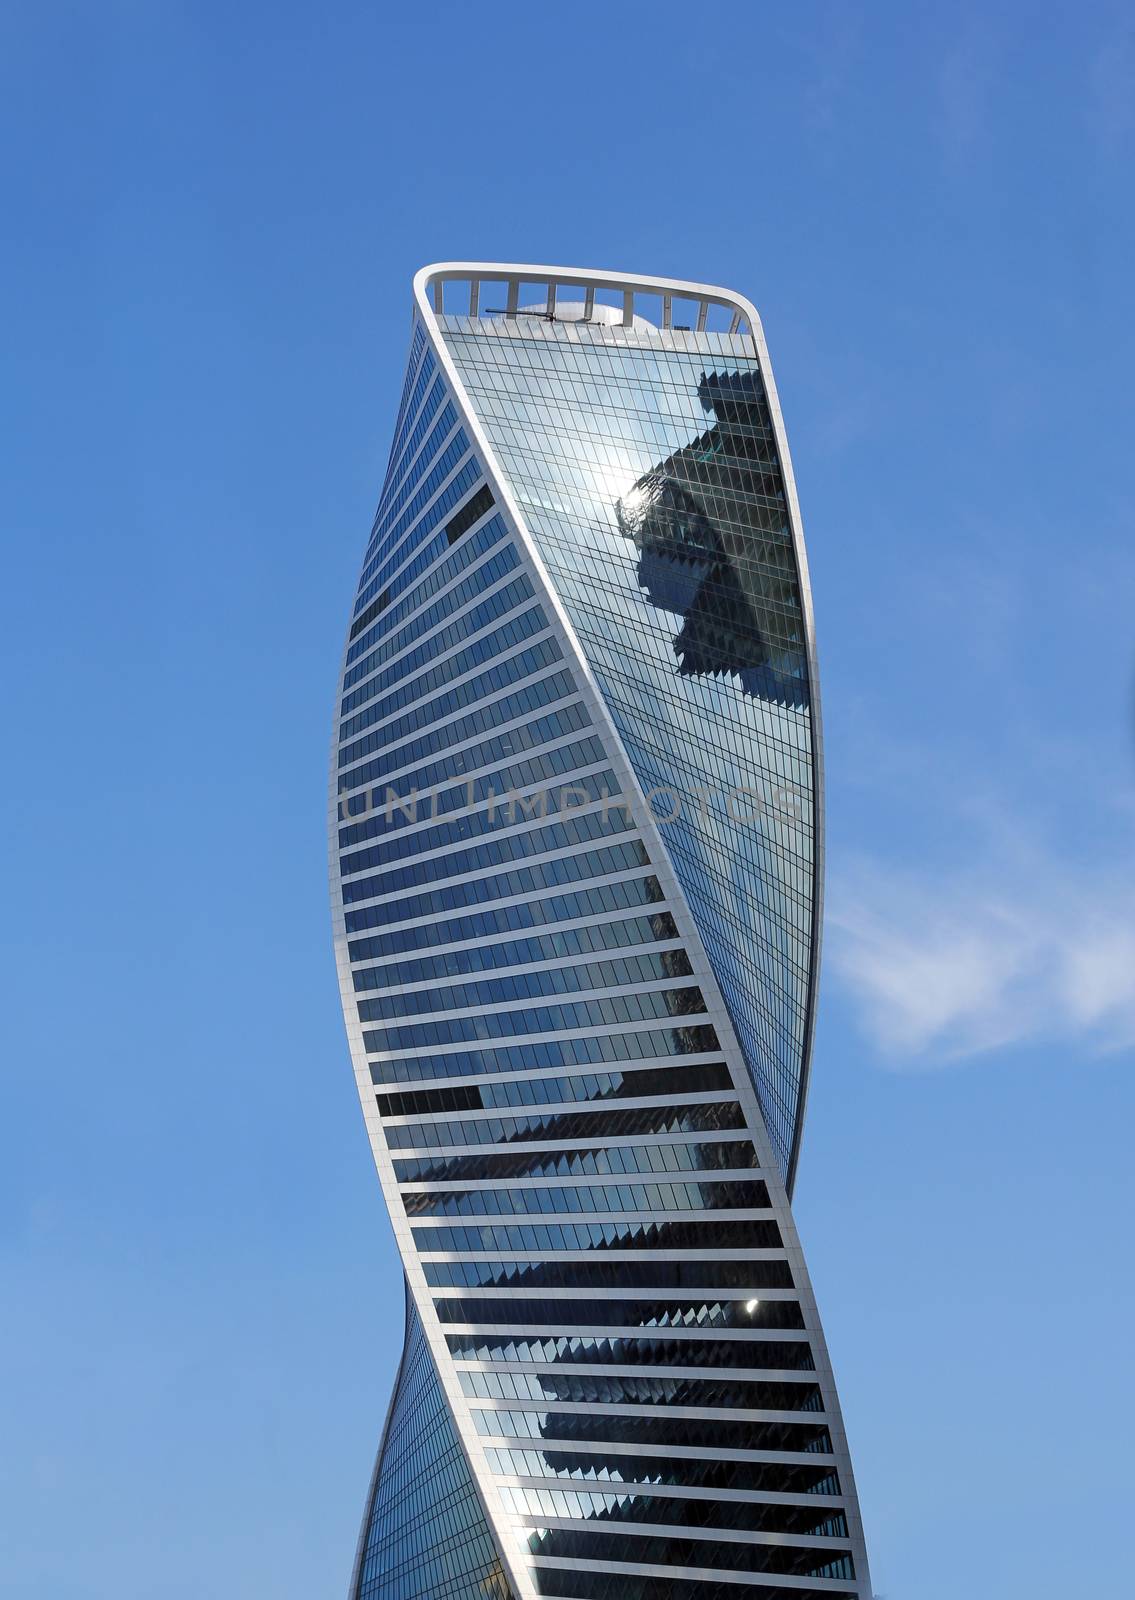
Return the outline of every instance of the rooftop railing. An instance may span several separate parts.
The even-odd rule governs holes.
[[[561,320],[612,323],[629,328],[644,323],[657,328],[749,334],[752,330],[746,304],[724,291],[700,284],[567,269],[489,264],[453,263],[424,268],[416,281],[435,314],[488,318],[543,317],[550,321]]]

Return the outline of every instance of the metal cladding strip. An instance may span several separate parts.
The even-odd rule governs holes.
[[[816,1368],[805,1375],[819,1386],[823,1412],[799,1412],[801,1423],[819,1415],[831,1437],[833,1464],[840,1475],[840,1495],[834,1502],[846,1515],[848,1532],[845,1542],[853,1554],[856,1574],[854,1592],[867,1596],[872,1593],[850,1462],[826,1347],[780,1172],[759,1107],[754,1086],[714,972],[657,823],[571,621],[523,515],[503,467],[499,463],[451,355],[434,309],[441,306],[443,281],[456,278],[510,282],[510,308],[516,311],[514,290],[518,281],[585,286],[592,304],[595,288],[619,288],[624,293],[624,327],[633,322],[633,298],[635,291],[666,295],[667,311],[673,298],[692,299],[732,308],[734,329],[746,320],[754,353],[759,362],[784,476],[804,619],[813,711],[811,725],[812,757],[815,769],[814,808],[815,837],[813,923],[810,982],[808,988],[805,1057],[800,1087],[800,1105],[793,1138],[792,1164],[799,1147],[799,1132],[814,1016],[815,973],[818,959],[819,887],[822,880],[822,804],[819,777],[820,747],[814,645],[806,564],[799,532],[799,516],[784,435],[759,319],[749,301],[703,285],[564,269],[480,264],[451,264],[425,269],[416,276],[414,287],[416,315],[412,333],[422,324],[435,359],[456,402],[484,474],[551,623],[553,633],[570,668],[620,784],[621,793],[634,801],[636,827],[621,837],[633,838],[636,832],[645,840],[650,860],[648,870],[663,888],[663,903],[672,915],[706,1005],[705,1013],[692,1013],[685,1021],[713,1027],[721,1046],[712,1053],[728,1065],[732,1091],[744,1113],[745,1130],[758,1153],[759,1167],[752,1174],[768,1186],[769,1214],[775,1216],[799,1301],[805,1332]],[[421,1184],[405,1186],[398,1181],[377,1105],[368,1058],[383,1054],[367,1047],[356,1004],[338,859],[339,787],[337,744],[333,745],[329,813],[331,844],[330,884],[334,923],[336,956],[348,1033],[364,1117],[407,1278],[407,1282],[462,1447],[466,1455],[486,1523],[492,1531],[502,1563],[517,1600],[538,1600],[537,1574],[560,1565],[554,1556],[538,1556],[529,1561],[521,1540],[532,1518],[505,1508],[499,1491],[500,1469],[492,1470],[485,1454],[490,1446],[500,1446],[500,1439],[483,1439],[475,1429],[477,1409],[469,1405],[445,1334],[458,1326],[454,1323],[442,1328],[435,1306],[436,1289],[428,1285],[402,1199],[404,1187],[419,1189]],[[781,1587],[786,1595],[801,1585],[801,1578],[754,1571],[747,1581]],[[623,1339],[673,1339],[683,1336],[681,1327],[642,1328],[622,1334]],[[812,1577],[807,1581],[816,1591],[850,1592],[846,1579]],[[358,1593],[367,1528],[365,1520],[351,1595]],[[673,1171],[661,1174],[661,1181],[697,1180],[697,1173]],[[540,1293],[557,1300],[566,1292],[513,1288],[512,1296]],[[657,1223],[674,1220],[675,1212],[642,1213]],[[594,1305],[597,1297],[586,1290],[566,1291],[572,1299],[586,1298]],[[615,1531],[619,1524],[578,1522],[573,1525],[580,1529],[605,1526]],[[674,1526],[674,1537],[695,1538],[695,1529]],[[745,1581],[740,1574],[722,1572],[717,1578],[731,1583]],[[634,1525],[618,1530],[633,1550]],[[633,1258],[640,1261],[660,1257],[658,1251],[638,1251]],[[506,1146],[511,1151],[540,1149],[540,1145]],[[572,1030],[572,1035],[594,1033],[594,1025]],[[679,1143],[696,1139],[697,1135],[675,1135]],[[550,1323],[545,1336],[556,1337],[557,1326]],[[658,1298],[672,1297],[674,1291],[658,1289]],[[636,1142],[643,1144],[658,1143],[648,1135]],[[713,1538],[712,1530],[699,1530],[702,1538]],[[704,1330],[691,1330],[699,1339],[708,1337]],[[639,1296],[637,1290],[624,1298],[624,1304]],[[629,1415],[632,1408],[618,1407],[619,1415]],[[483,1155],[498,1147],[482,1146],[478,1147]],[[523,1212],[510,1219],[517,1224],[523,1223]],[[606,1106],[619,1109],[619,1101],[605,1101]],[[711,1170],[703,1175],[707,1183],[716,1176]],[[448,1257],[456,1261],[467,1259],[464,1253]],[[626,871],[610,875],[617,879],[627,878]],[[570,1375],[571,1366],[553,1370]],[[484,1295],[485,1291],[469,1290],[461,1293]],[[624,1493],[634,1493],[633,1486],[623,1485]],[[575,1141],[576,1148],[586,1148],[586,1141]],[[663,1021],[640,1025],[662,1027]],[[717,1414],[726,1419],[733,1413],[726,1411]],[[641,1368],[644,1376],[657,1369]],[[483,1370],[492,1370],[489,1363],[481,1363]],[[630,1447],[622,1445],[613,1447],[624,1452]],[[381,1451],[375,1482],[381,1467]],[[471,1370],[465,1361],[461,1370]]]

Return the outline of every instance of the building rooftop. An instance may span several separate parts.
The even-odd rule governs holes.
[[[415,294],[434,314],[507,319],[542,317],[552,321],[586,322],[640,329],[685,329],[698,332],[753,333],[757,320],[753,306],[743,297],[725,289],[692,282],[562,267],[496,263],[438,263],[424,268],[415,276]]]

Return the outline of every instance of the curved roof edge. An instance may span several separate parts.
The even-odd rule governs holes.
[[[413,282],[415,300],[424,312],[443,313],[443,288],[447,282],[506,282],[509,287],[509,304],[504,313],[508,317],[519,309],[520,285],[545,285],[553,297],[561,286],[583,288],[585,301],[591,303],[598,288],[624,292],[624,322],[630,327],[634,314],[634,295],[639,294],[661,295],[663,302],[663,322],[654,326],[671,327],[669,302],[678,299],[699,302],[697,331],[703,331],[710,306],[724,307],[733,314],[731,332],[742,332],[763,338],[759,316],[749,299],[729,289],[692,281],[547,264],[474,262],[444,262],[427,265],[416,273]]]

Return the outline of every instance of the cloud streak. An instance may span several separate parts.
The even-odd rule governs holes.
[[[896,873],[870,858],[832,886],[827,915],[827,953],[837,982],[851,997],[865,1031],[892,1065],[922,1067],[975,1056],[1035,1040],[1071,1039],[1101,1053],[1135,1046],[1135,912],[1130,886],[1135,879],[1130,862],[1117,863],[1113,874],[1086,876],[1052,854],[1034,851],[999,856],[990,867]]]

